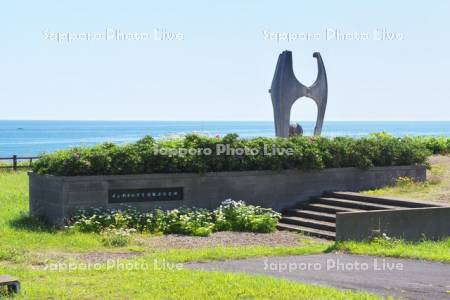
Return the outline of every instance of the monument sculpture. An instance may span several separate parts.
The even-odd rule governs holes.
[[[326,72],[320,53],[316,52],[312,55],[317,59],[318,67],[318,73],[316,81],[309,87],[305,86],[297,80],[293,71],[292,58],[292,51],[283,51],[279,56],[270,91],[274,112],[275,126],[276,136],[281,137],[288,137],[290,124],[290,111],[295,101],[302,97],[307,97],[314,100],[318,108],[317,118],[314,131],[314,135],[320,135],[322,129],[326,107],[328,90]]]

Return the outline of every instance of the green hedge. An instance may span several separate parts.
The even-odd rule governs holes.
[[[442,155],[450,154],[450,138],[444,137],[422,136],[424,137],[417,137],[415,138],[434,154],[444,154]]]
[[[209,137],[192,134],[184,137],[157,141],[148,136],[133,144],[120,145],[106,143],[91,147],[79,147],[43,155],[33,166],[33,171],[40,174],[48,174],[64,176],[91,175],[139,174],[150,173],[207,172],[257,170],[270,170],[293,169],[305,170],[346,167],[356,167],[365,169],[375,166],[383,166],[421,164],[425,163],[428,155],[450,153],[450,139],[443,137],[394,137],[385,133],[378,133],[361,138],[339,137],[332,138],[318,137],[265,138],[240,139],[236,134],[230,134],[223,137]],[[217,154],[217,149],[224,145],[232,149],[257,149],[260,153],[230,153],[233,155]],[[274,149],[290,149],[291,155],[269,152],[273,155],[265,155],[264,149]],[[197,152],[193,153],[181,153],[179,149],[189,149]],[[204,150],[209,148],[212,154],[206,155]],[[175,151],[171,155],[167,155],[169,151]],[[155,151],[162,148],[165,152]]]

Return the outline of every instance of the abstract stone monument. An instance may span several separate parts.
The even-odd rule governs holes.
[[[319,135],[321,134],[327,101],[327,93],[328,93],[326,72],[324,66],[320,53],[316,52],[312,55],[317,59],[318,67],[318,73],[316,81],[309,87],[305,86],[297,80],[293,71],[292,58],[292,51],[284,51],[279,56],[274,76],[271,87],[270,92],[274,110],[275,126],[276,136],[285,137],[289,137],[290,115],[291,108],[295,101],[302,97],[307,97],[313,99],[317,105],[318,109],[316,124],[314,131],[314,135]]]

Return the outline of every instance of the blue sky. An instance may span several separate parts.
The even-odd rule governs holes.
[[[279,52],[287,49],[293,51],[295,74],[301,82],[310,85],[317,75],[316,60],[311,56],[314,51],[321,52],[328,75],[329,93],[326,120],[450,120],[450,43],[449,38],[450,18],[450,1],[440,1],[415,3],[404,1],[374,1],[370,4],[360,1],[248,1],[86,1],[9,1],[1,4],[0,15],[2,45],[0,49],[0,119],[173,120],[273,120],[272,105],[268,92]],[[110,39],[59,41],[48,38],[53,33],[103,33],[107,30],[148,36],[140,40],[124,40]],[[302,99],[293,106],[292,120],[313,120],[317,109],[311,100]],[[296,34],[317,33],[323,35],[316,40],[277,41],[268,39],[263,32]],[[328,29],[358,37],[356,33],[370,35],[367,40],[338,40],[324,35]],[[179,40],[155,40],[155,30],[178,33]],[[398,36],[393,40],[373,36],[376,29]]]

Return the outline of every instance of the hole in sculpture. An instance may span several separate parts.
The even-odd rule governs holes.
[[[290,122],[291,124],[298,123],[302,127],[304,135],[313,135],[317,114],[317,106],[315,102],[311,99],[303,97],[296,101],[293,105],[291,109],[291,113]]]

